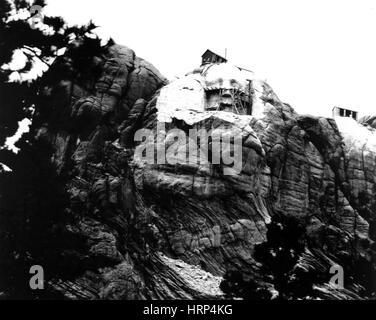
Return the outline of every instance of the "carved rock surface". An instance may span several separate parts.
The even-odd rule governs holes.
[[[90,262],[90,267],[74,280],[57,279],[51,287],[74,299],[128,299],[143,298],[166,299],[219,298],[224,295],[219,288],[219,281],[228,267],[240,270],[259,268],[253,256],[255,245],[265,242],[267,226],[276,211],[304,220],[310,237],[318,249],[333,255],[354,238],[366,239],[370,244],[375,240],[376,176],[376,134],[372,128],[352,121],[351,125],[367,134],[366,140],[362,140],[364,136],[353,136],[334,120],[297,114],[289,105],[282,103],[266,82],[259,81],[257,85],[257,116],[244,116],[238,121],[237,116],[214,112],[209,115],[194,109],[196,121],[186,121],[178,116],[165,123],[166,130],[177,128],[184,130],[217,128],[225,133],[231,131],[242,137],[242,171],[235,175],[223,175],[224,164],[151,164],[134,157],[135,145],[133,138],[137,129],[147,128],[156,134],[159,130],[157,118],[157,102],[160,90],[167,82],[154,66],[136,56],[132,50],[115,44],[101,58],[101,73],[95,81],[75,78],[64,80],[69,91],[51,90],[52,101],[68,101],[63,107],[68,120],[58,128],[47,122],[35,130],[38,138],[48,140],[55,149],[53,159],[59,172],[68,178],[67,186],[71,201],[68,210],[76,219],[67,229],[81,236],[86,252],[77,254],[82,257],[76,264]],[[335,241],[319,232],[328,226],[340,240]],[[186,145],[176,144],[176,157],[186,157]],[[358,250],[368,254],[366,249],[359,246]],[[169,144],[167,135],[161,144]]]

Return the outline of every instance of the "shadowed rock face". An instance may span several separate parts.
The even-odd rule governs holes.
[[[160,88],[167,84],[166,79],[149,63],[135,56],[133,50],[114,44],[104,55],[93,60],[100,70],[94,81],[92,76],[65,79],[55,88],[46,91],[46,99],[50,101],[65,101],[59,108],[52,104],[52,112],[64,114],[67,120],[57,127],[48,120],[34,130],[38,139],[45,139],[54,146],[53,160],[59,173],[69,178],[67,186],[70,197],[69,214],[75,217],[75,222],[66,227],[70,232],[80,235],[84,248],[72,254],[72,264],[82,265],[82,273],[70,281],[56,279],[50,286],[70,298],[134,299],[139,298],[206,298],[222,296],[219,286],[220,279],[228,268],[257,273],[260,266],[253,258],[254,246],[266,241],[266,227],[276,211],[297,217],[307,226],[307,235],[316,250],[333,260],[340,253],[352,255],[354,250],[371,260],[369,249],[353,239],[363,239],[369,246],[374,240],[376,157],[375,135],[372,130],[354,122],[354,126],[367,131],[367,140],[340,131],[335,120],[298,115],[289,105],[282,103],[267,84],[257,80],[254,101],[258,111],[256,116],[236,115],[226,112],[193,110],[189,116],[169,110],[169,118],[165,124],[166,130],[177,128],[182,130],[215,128],[242,137],[242,171],[235,175],[223,175],[223,164],[168,164],[160,165],[147,163],[134,157],[135,143],[133,138],[137,129],[147,128],[155,133],[159,132],[157,107]],[[187,153],[186,144],[179,142],[176,146],[176,157],[185,157]],[[326,288],[321,288],[326,297],[338,297]],[[313,256],[304,262],[310,266],[320,259]],[[162,143],[167,145],[171,143],[167,135]],[[70,64],[67,60],[61,59],[58,63]]]

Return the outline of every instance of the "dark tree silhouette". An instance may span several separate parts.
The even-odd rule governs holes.
[[[267,284],[272,284],[278,292],[280,299],[292,297],[295,293],[295,286],[296,282],[293,276],[294,268],[305,248],[306,243],[305,236],[305,226],[296,218],[276,213],[273,217],[271,222],[267,227],[267,241],[255,246],[254,258],[262,265],[260,269],[246,273],[235,272],[230,270],[225,274],[221,287],[229,295],[241,297],[245,299],[270,299],[272,296]]]
[[[12,136],[16,131],[18,127],[18,122],[26,117],[31,118],[32,108],[38,95],[38,87],[40,83],[40,79],[33,81],[25,81],[9,82],[9,75],[16,71],[21,77],[33,69],[38,62],[49,67],[51,63],[74,39],[83,38],[94,30],[96,27],[91,21],[88,25],[82,26],[76,26],[68,27],[62,17],[43,16],[43,24],[32,27],[33,17],[22,19],[17,18],[21,12],[29,12],[33,5],[44,7],[45,5],[43,0],[37,0],[30,2],[23,0],[15,0],[13,4],[6,0],[0,0],[0,66],[3,66],[0,70],[0,99],[1,103],[0,116],[0,147],[4,144],[6,137]],[[3,68],[8,64],[12,61],[13,55],[17,49],[27,57],[26,62],[23,66],[16,70]]]
[[[241,272],[232,270],[227,271],[221,284],[222,290],[230,296],[256,300],[272,298],[271,287],[278,291],[278,299],[292,299],[312,297],[320,297],[319,292],[315,291],[314,285],[323,285],[328,283],[332,275],[329,271],[331,264],[327,259],[329,257],[344,269],[345,279],[345,288],[366,297],[375,298],[375,246],[374,242],[364,239],[362,245],[362,250],[351,255],[345,254],[340,250],[343,234],[336,234],[335,240],[337,247],[323,249],[323,244],[330,242],[330,234],[335,231],[324,225],[318,232],[324,241],[320,244],[313,241],[306,229],[307,222],[281,213],[276,213],[267,227],[267,241],[255,246],[254,259],[261,264],[260,268],[253,270],[245,270]]]
[[[16,145],[20,150],[17,155],[4,148],[0,148],[0,162],[11,168],[12,172],[0,172],[0,297],[27,298],[45,298],[50,296],[46,291],[36,293],[29,288],[30,266],[35,264],[44,266],[46,281],[54,277],[69,277],[77,271],[68,253],[70,248],[78,249],[81,242],[66,230],[65,226],[73,218],[69,214],[65,183],[51,162],[52,148],[47,143],[34,139],[34,129],[52,113],[48,111],[49,106],[41,95],[41,88],[48,86],[53,87],[63,78],[68,76],[66,70],[61,69],[60,64],[52,64],[54,59],[58,59],[63,49],[68,48],[67,53],[74,63],[75,74],[70,76],[79,77],[83,70],[88,67],[93,57],[107,46],[101,46],[101,40],[91,32],[97,27],[92,22],[84,26],[68,26],[61,17],[44,17],[42,25],[33,28],[30,18],[16,19],[20,12],[29,11],[32,5],[44,6],[43,0],[31,2],[20,0],[11,3],[5,0],[0,0],[0,75],[0,146],[4,145],[5,139],[15,133],[18,127],[18,121],[27,118],[32,120],[30,132],[23,135]],[[25,65],[16,71],[6,67],[12,60],[15,50],[21,50],[26,57]],[[41,77],[31,80],[23,81],[25,75],[39,63],[48,65],[48,71]],[[11,82],[9,78],[13,71],[20,75],[20,80]],[[59,119],[55,119],[55,124],[59,124]]]

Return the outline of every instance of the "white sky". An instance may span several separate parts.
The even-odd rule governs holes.
[[[111,36],[117,43],[126,45],[134,50],[136,54],[150,61],[165,75],[171,79],[175,76],[181,76],[200,64],[201,54],[208,48],[222,55],[227,47],[229,62],[250,69],[265,78],[282,100],[292,105],[298,112],[318,115],[331,116],[331,110],[334,104],[356,110],[363,114],[376,114],[376,103],[374,96],[376,81],[376,2],[371,0],[356,0],[351,1],[321,0],[304,1],[300,0],[233,0],[229,1],[215,0],[191,0],[187,1],[173,0],[100,0],[47,0],[46,14],[63,16],[69,23],[82,24],[92,20],[102,27],[99,34],[103,36]]]

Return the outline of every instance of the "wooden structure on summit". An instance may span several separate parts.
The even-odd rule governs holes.
[[[358,112],[352,110],[339,107],[335,106],[337,107],[333,107],[332,112],[333,113],[333,117],[337,116],[344,117],[349,117],[355,119],[353,120],[357,120],[358,114]]]
[[[202,56],[202,61],[201,65],[207,64],[210,63],[223,63],[227,62],[227,59],[215,53],[208,49],[207,49]]]

